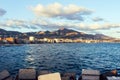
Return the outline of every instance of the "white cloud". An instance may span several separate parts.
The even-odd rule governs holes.
[[[0,8],[0,16],[3,16],[6,12],[4,9]]]
[[[102,30],[106,30],[114,28],[120,28],[120,24],[105,23],[100,24],[100,23],[87,24],[83,23],[75,22],[71,22],[61,21],[63,20],[59,21],[55,21],[46,19],[37,19],[30,21],[21,20],[17,20],[13,19],[15,20],[7,20],[2,23],[0,23],[0,27],[2,28],[3,27],[13,28],[24,29],[22,28],[27,29],[33,29],[33,31],[36,29],[41,29],[48,30],[48,29],[52,30],[61,28],[65,27],[63,28],[71,28],[76,29],[82,31],[82,30],[85,31],[91,31]]]
[[[36,16],[43,17],[55,17],[64,18],[72,20],[83,20],[82,14],[83,15],[90,15],[92,12],[93,11],[86,8],[77,6],[78,5],[70,4],[66,6],[63,5],[58,3],[52,3],[54,4],[50,4],[45,6],[41,4],[38,4],[38,5],[34,7],[30,7],[30,9],[34,12]]]
[[[57,21],[45,20],[39,20],[41,19],[37,20],[33,22],[31,22],[35,25],[40,26],[40,27],[46,29],[44,28],[49,29],[47,28],[53,29],[64,28],[62,27],[67,28],[74,28],[80,30],[87,30],[85,31],[91,30],[89,31],[94,30],[105,30],[113,28],[120,28],[120,24],[105,23],[100,24],[100,23],[87,24],[83,23],[67,22],[63,21],[59,21],[55,22]]]
[[[30,29],[36,29],[35,25],[33,25],[28,21],[15,19],[10,19],[12,20],[7,20],[1,23],[0,24],[1,29],[3,27],[12,28],[15,29],[13,28],[17,29],[21,29],[23,28]]]

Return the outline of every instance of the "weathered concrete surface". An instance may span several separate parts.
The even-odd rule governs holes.
[[[100,71],[96,70],[89,70],[83,69],[82,72],[82,80],[100,80]]]
[[[100,71],[96,70],[92,70],[82,69],[82,75],[100,75]]]
[[[82,80],[99,80],[101,78],[98,76],[89,76],[85,75],[87,76],[83,75],[82,78]]]
[[[0,80],[4,79],[10,76],[9,72],[7,70],[3,70],[5,71],[0,72]]]
[[[108,80],[120,80],[120,77],[112,76],[111,77],[107,77]]]
[[[11,77],[6,78],[8,79],[4,79],[7,80],[13,80],[13,78]]]
[[[52,74],[47,74],[38,76],[38,80],[61,80],[60,73],[50,73]]]
[[[21,80],[36,80],[36,70],[34,69],[20,69],[19,72],[18,78]]]

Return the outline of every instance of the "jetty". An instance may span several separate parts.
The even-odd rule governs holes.
[[[120,80],[120,76],[118,75],[117,70],[113,70],[109,71],[106,72],[101,74],[99,70],[83,69],[82,70],[81,75],[77,76],[76,77],[76,73],[70,73],[72,72],[68,73],[62,73],[62,74],[58,72],[53,73],[49,71],[37,71],[34,69],[19,69],[19,70],[18,74],[14,77],[10,75],[10,73],[6,70],[1,71],[0,74],[0,80]]]

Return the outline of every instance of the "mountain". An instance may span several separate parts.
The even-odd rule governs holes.
[[[61,28],[63,29],[60,29],[56,31],[53,32],[56,33],[58,37],[63,38],[78,38],[91,37],[91,36],[94,37],[92,35],[84,34],[86,33],[76,31],[71,29]]]
[[[61,28],[63,29],[60,29],[55,31],[49,32],[51,31],[41,31],[34,33],[27,33],[27,35],[32,36],[34,36],[38,38],[45,38],[43,37],[52,38],[76,38],[81,37],[85,35],[85,33],[76,31],[71,29]]]
[[[46,38],[44,37],[49,38],[66,38],[73,39],[77,38],[88,39],[114,39],[108,36],[106,36],[102,34],[94,34],[96,35],[91,34],[87,34],[83,32],[79,32],[71,29],[62,28],[55,31],[50,32],[52,31],[46,31],[32,32],[23,33],[15,31],[9,31],[2,29],[0,29],[0,36],[11,36],[16,37],[17,36],[19,38],[28,38],[29,36],[33,36],[37,38]]]
[[[95,34],[94,37],[95,35],[95,39],[114,39],[114,38],[101,34]]]
[[[87,34],[83,32],[79,32],[71,29],[62,28],[60,29],[59,29],[55,31],[49,32],[51,31],[45,31],[33,32],[25,33],[29,36],[35,36],[37,38],[45,38],[43,37],[50,38],[66,38],[73,39],[77,38],[88,39],[94,39],[94,35],[90,34]]]
[[[8,32],[6,30],[2,29],[0,29],[0,33],[1,35],[6,33],[4,32]]]
[[[9,31],[2,29],[0,29],[0,35],[3,36],[13,36],[23,34],[21,32],[15,31]]]

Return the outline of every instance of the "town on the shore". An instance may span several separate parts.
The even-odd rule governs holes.
[[[0,44],[33,44],[46,43],[99,43],[106,42],[107,43],[120,42],[120,40],[101,40],[87,39],[78,39],[80,38],[76,39],[71,39],[57,38],[46,38],[38,39],[33,36],[31,36],[27,39],[28,38],[24,39],[20,39],[12,37],[0,38]]]
[[[88,34],[81,32],[76,31],[74,30],[68,29],[62,28],[64,29],[60,29],[56,31],[51,32],[49,31],[44,31],[34,32],[22,33],[14,31],[8,31],[1,29],[0,30],[0,44],[32,44],[47,43],[98,43],[107,42],[112,43],[114,42],[119,43],[120,41],[120,39],[118,39],[110,37],[100,34],[92,35],[93,34]]]

